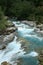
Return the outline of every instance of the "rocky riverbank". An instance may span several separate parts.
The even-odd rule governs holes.
[[[43,24],[40,24],[36,25],[36,21],[30,21],[24,20],[26,21],[21,21],[21,22],[26,24],[32,27],[35,27],[35,30],[34,31],[39,34],[43,35]]]
[[[43,65],[43,50],[42,50],[39,55],[38,59],[39,61],[39,65]]]
[[[34,21],[30,21],[24,20],[25,21],[21,21],[21,22],[26,24],[32,27],[36,26],[35,22]]]
[[[12,23],[10,22],[12,21],[8,21],[9,24],[6,24],[6,30],[2,31],[0,31],[0,50],[5,49],[7,44],[7,43],[11,42],[14,38],[16,33],[15,31],[17,30],[16,26]]]
[[[36,32],[41,34],[42,36],[43,34],[43,24],[38,24],[40,25],[36,25]]]
[[[15,32],[17,29],[15,25],[10,21],[7,21],[9,22],[5,25],[6,27],[7,28],[3,31],[4,30],[0,30],[0,35],[9,35],[11,33]]]

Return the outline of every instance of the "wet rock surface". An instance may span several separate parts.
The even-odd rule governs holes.
[[[12,41],[14,39],[15,35],[15,33],[12,33],[8,35],[1,35],[0,38],[0,50],[5,49],[8,43]]]

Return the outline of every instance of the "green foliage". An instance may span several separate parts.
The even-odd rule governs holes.
[[[0,8],[0,32],[2,29],[2,31],[6,29],[6,26],[5,25],[7,22],[4,16],[4,14],[1,9],[1,6]]]
[[[4,13],[6,16],[9,16],[9,17],[17,17],[17,19],[22,20],[22,19],[26,19],[26,20],[35,20],[39,22],[42,22],[42,18],[43,18],[43,0],[0,0],[0,5]],[[40,16],[41,20],[39,19]],[[38,18],[37,18],[38,17]],[[38,20],[39,19],[39,20]],[[40,21],[39,20],[40,20]]]

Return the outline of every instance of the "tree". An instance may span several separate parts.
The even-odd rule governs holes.
[[[6,29],[5,23],[6,25],[7,22],[5,18],[4,19],[4,14],[2,10],[1,11],[1,6],[0,8],[0,32],[2,29],[2,31]]]

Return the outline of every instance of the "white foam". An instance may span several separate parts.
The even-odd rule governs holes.
[[[21,56],[24,57],[34,57],[38,56],[38,53],[34,51],[32,51],[29,53]]]
[[[34,27],[33,29],[29,29],[20,27],[19,26],[18,31],[23,33],[24,34],[30,33],[34,31]]]
[[[34,51],[33,51],[29,53],[29,56],[35,57],[38,56],[38,53]]]
[[[20,56],[23,55],[24,53],[23,49],[20,49],[21,47],[20,41],[17,42],[17,37],[15,37],[15,39],[10,43],[8,45],[6,49],[2,51],[0,51],[0,63],[4,61],[6,61],[10,62],[10,61],[12,57],[15,58],[17,56],[19,56],[15,54],[19,52],[21,53],[19,54]],[[20,54],[21,54],[22,55],[20,55]],[[15,55],[16,55],[16,56],[15,57]]]

